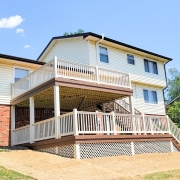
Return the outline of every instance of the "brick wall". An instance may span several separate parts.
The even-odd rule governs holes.
[[[0,105],[0,146],[6,146],[10,145],[10,131],[11,113],[10,110],[11,112],[10,108],[11,109],[9,105]]]

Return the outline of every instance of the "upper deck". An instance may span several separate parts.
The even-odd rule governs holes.
[[[63,78],[63,80],[74,80],[80,82],[83,84],[89,83],[95,85],[93,86],[99,85],[103,85],[102,88],[106,86],[113,87],[117,89],[126,89],[131,90],[131,83],[130,78],[128,73],[125,73],[106,69],[93,66],[86,65],[73,62],[59,59],[56,56],[54,59],[39,68],[22,79],[13,84],[12,85],[12,100],[17,98],[22,95],[53,79]]]

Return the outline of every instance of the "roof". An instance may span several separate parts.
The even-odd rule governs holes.
[[[83,38],[87,38],[85,37],[91,36],[101,39],[102,37],[103,36],[90,32],[86,32],[88,33],[74,34],[76,35],[61,36],[53,37],[42,52],[37,59],[38,60],[40,59],[43,54],[46,50],[53,40],[63,39],[70,38],[78,37],[83,36]],[[125,47],[130,48],[135,50],[140,51],[144,53],[145,53],[155,56],[165,59],[169,61],[173,60],[172,59],[172,58],[167,57],[151,52],[137,47],[126,44],[112,39],[105,37],[104,36],[104,40],[120,45]]]
[[[171,104],[175,101],[179,99],[180,102],[180,95],[178,96],[167,104],[166,106],[170,105]]]
[[[10,60],[14,60],[24,62],[36,64],[43,65],[46,63],[34,60],[23,58],[14,56],[2,54],[0,54],[0,58],[4,58]]]

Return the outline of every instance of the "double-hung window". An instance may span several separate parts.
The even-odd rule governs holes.
[[[135,64],[134,56],[129,54],[127,54],[127,60],[128,64],[136,65]]]
[[[100,61],[105,63],[109,63],[108,52],[107,48],[100,46],[99,45],[99,49]]]
[[[145,72],[153,73],[154,74],[158,74],[157,63],[155,62],[144,59],[144,64]]]
[[[157,93],[156,91],[147,90],[143,89],[144,99],[145,103],[156,104],[158,104]]]
[[[14,83],[23,78],[29,74],[29,70],[25,69],[17,68],[15,68],[14,77]]]

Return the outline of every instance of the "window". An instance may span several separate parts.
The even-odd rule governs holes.
[[[134,56],[133,55],[129,55],[128,53],[127,58],[128,64],[136,65],[135,64]]]
[[[156,91],[144,90],[146,89],[143,90],[144,98],[145,103],[157,104],[158,102],[157,98],[157,94]]]
[[[99,48],[100,58],[101,63],[102,62],[109,63],[108,57],[108,53],[107,48],[103,47],[100,46]]]
[[[21,79],[28,75],[29,74],[29,70],[25,69],[15,68],[15,71],[14,82],[16,82]]]
[[[157,63],[152,61],[146,60],[144,60],[144,64],[145,72],[153,73],[154,74],[158,74],[157,65]]]

